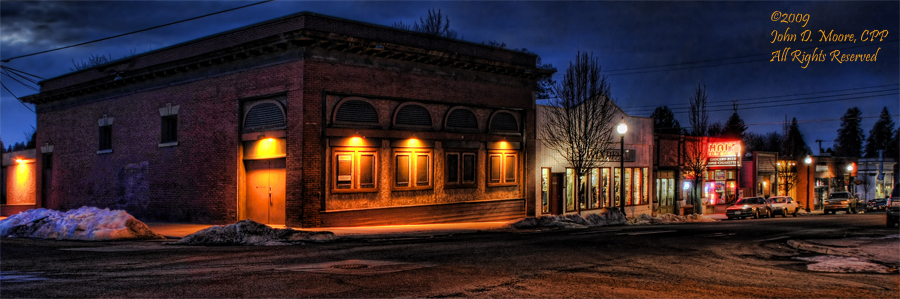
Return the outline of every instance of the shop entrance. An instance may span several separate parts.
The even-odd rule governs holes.
[[[563,202],[562,200],[565,187],[564,182],[564,173],[551,173],[550,196],[550,213],[554,215],[558,215],[562,214],[563,208]]]
[[[246,174],[246,191],[247,193],[244,205],[246,208],[246,218],[258,222],[268,224],[277,224],[281,225],[285,224],[285,196],[286,162],[284,158],[277,159],[255,160],[245,160]]]

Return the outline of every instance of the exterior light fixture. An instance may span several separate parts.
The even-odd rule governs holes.
[[[621,138],[620,143],[620,199],[620,209],[624,217],[625,215],[625,190],[624,161],[625,157],[624,142],[624,137],[627,130],[627,125],[623,118],[621,122],[617,125],[616,129],[619,134]]]
[[[853,164],[851,163],[852,164],[848,164],[847,169],[846,167],[847,171],[852,171],[853,169]]]
[[[257,136],[257,140],[261,140],[265,138],[266,138],[265,134],[261,134]]]

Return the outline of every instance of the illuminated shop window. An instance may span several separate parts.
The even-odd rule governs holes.
[[[395,168],[395,179],[394,190],[405,190],[428,189],[432,187],[432,176],[431,172],[432,150],[404,150],[394,152]]]
[[[513,152],[494,152],[489,154],[488,158],[489,162],[488,177],[489,175],[488,185],[492,186],[515,185],[517,182],[518,162],[517,153]]]
[[[550,177],[550,168],[541,168],[541,199],[542,213],[550,213],[549,199],[549,195],[550,189],[549,187],[551,178]]]
[[[333,157],[334,173],[333,179],[335,192],[371,192],[376,190],[377,175],[376,171],[377,167],[377,151],[373,150],[336,150]]]
[[[447,152],[445,161],[446,165],[446,187],[475,187],[476,175],[476,154],[473,152]]]

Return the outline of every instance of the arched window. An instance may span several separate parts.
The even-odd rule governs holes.
[[[377,125],[379,122],[377,111],[373,105],[367,101],[360,99],[345,99],[345,100],[337,104],[333,119],[335,123],[360,123]]]
[[[448,128],[453,129],[476,130],[478,129],[478,122],[476,117],[473,111],[465,108],[458,107],[450,109],[447,115],[445,125]]]
[[[491,118],[489,129],[493,132],[518,132],[519,130],[518,122],[515,116],[509,112],[503,111],[497,111]]]
[[[257,132],[278,129],[282,129],[286,127],[286,120],[284,108],[280,102],[273,100],[263,100],[248,104],[244,117],[243,132]]]
[[[407,126],[432,127],[432,120],[430,112],[424,106],[413,103],[407,103],[399,106],[394,117],[394,124],[397,125]]]

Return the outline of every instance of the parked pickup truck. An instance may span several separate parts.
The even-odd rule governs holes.
[[[896,183],[893,189],[890,197],[887,201],[886,216],[886,222],[887,226],[892,228],[896,225],[900,224],[900,183]]]
[[[834,214],[838,211],[844,211],[849,214],[852,213],[854,214],[858,212],[858,208],[860,203],[858,199],[848,192],[832,192],[829,197],[825,202],[824,209],[824,213],[827,214],[829,213]]]

